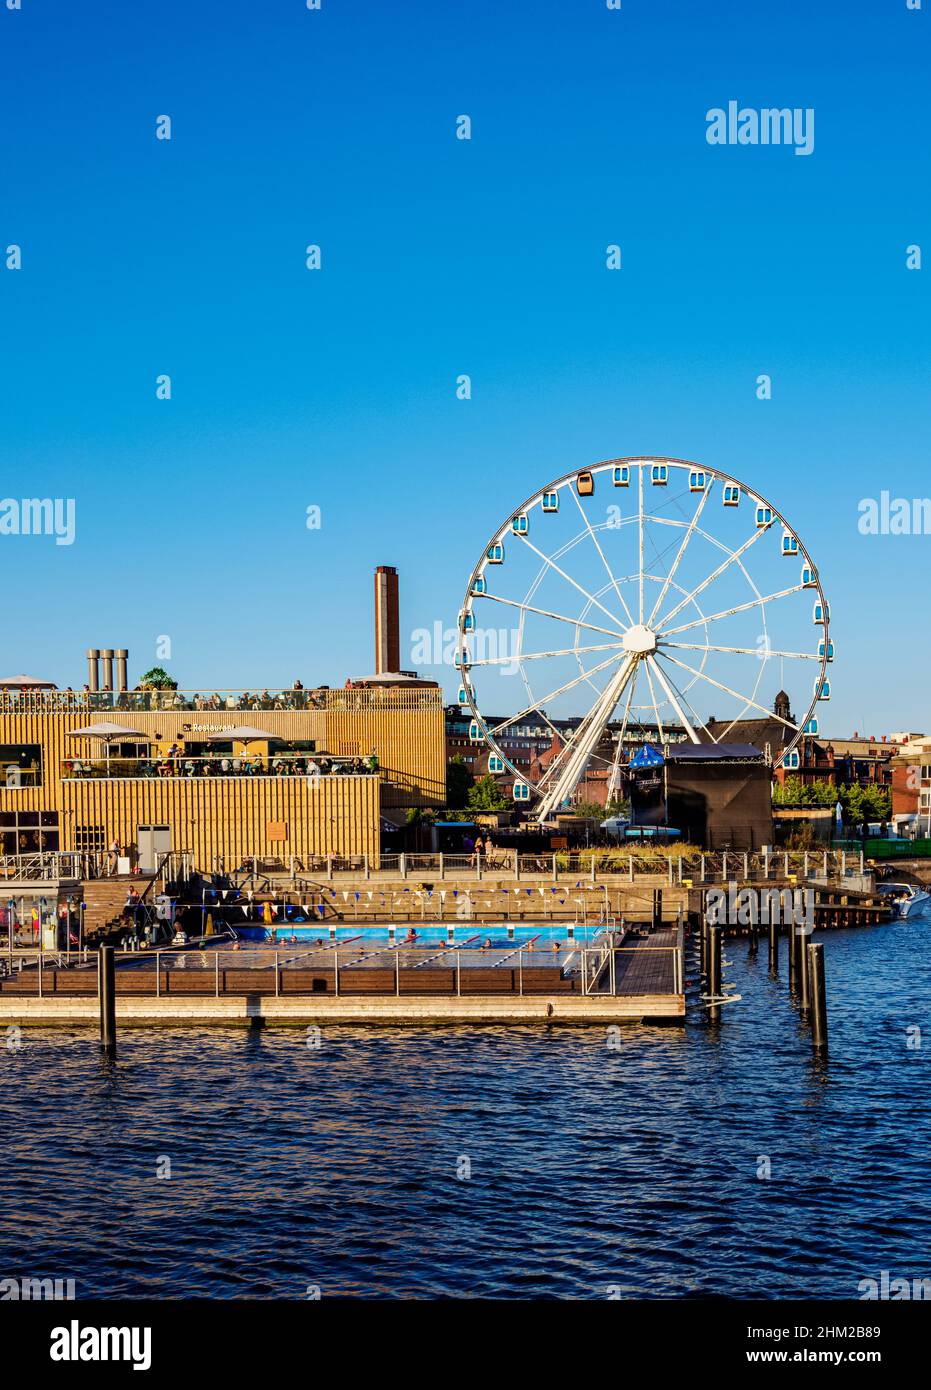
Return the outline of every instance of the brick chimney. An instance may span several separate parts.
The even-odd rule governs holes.
[[[378,566],[375,571],[374,595],[375,599],[375,673],[398,672],[400,667],[398,577],[396,568],[391,566]]]

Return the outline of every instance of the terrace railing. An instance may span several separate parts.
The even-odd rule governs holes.
[[[198,755],[162,756],[154,755],[146,758],[96,757],[89,758],[77,757],[62,761],[60,776],[66,780],[142,778],[180,778],[278,776],[297,777],[372,776],[378,773],[365,765],[365,760],[350,758],[329,758],[327,767],[321,767],[320,762],[313,754],[273,753],[266,756]]]
[[[51,882],[63,879],[75,879],[81,877],[81,856],[78,852],[62,851],[47,851],[28,854],[0,855],[0,880],[45,881]]]
[[[209,692],[162,689],[118,691],[30,690],[0,692],[0,713],[103,712],[151,712],[181,711],[234,715],[262,711],[307,711],[351,713],[381,710],[443,710],[443,692],[438,687],[378,687],[294,689],[251,691],[230,689]]]

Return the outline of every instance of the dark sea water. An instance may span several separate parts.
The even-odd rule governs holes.
[[[824,935],[832,1048],[828,1062],[816,1062],[782,980],[768,978],[765,946],[751,962],[744,942],[727,943],[727,978],[742,994],[715,1029],[696,1008],[686,1027],[626,1028],[613,1051],[603,1029],[328,1029],[319,1048],[309,1047],[304,1029],[123,1031],[116,1064],[103,1062],[91,1031],[24,1032],[21,1050],[0,1048],[3,1176],[0,1277],[74,1277],[77,1297],[306,1297],[310,1285],[326,1295],[604,1298],[609,1295],[856,1298],[863,1277],[931,1278],[930,1065],[931,1046],[931,920]],[[926,1035],[923,1048],[907,1046],[914,1027]],[[156,1176],[167,1158],[172,1177]],[[757,1177],[765,1158],[772,1177]]]

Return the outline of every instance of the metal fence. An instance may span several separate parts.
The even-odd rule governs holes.
[[[494,876],[533,881],[586,880],[593,883],[605,879],[649,877],[673,885],[720,883],[736,878],[751,881],[772,881],[793,877],[847,877],[862,873],[866,862],[861,846],[854,850],[794,851],[783,850],[702,852],[698,850],[649,851],[605,850],[525,854],[508,847],[481,853],[414,853],[346,856],[332,855],[275,859],[259,856],[245,862],[255,872],[299,875],[328,881],[341,877],[381,877],[479,880]]]
[[[0,879],[28,881],[74,879],[82,876],[82,857],[78,852],[66,851],[46,851],[30,854],[0,855]]]
[[[557,953],[517,943],[492,948],[488,954],[481,948],[453,943],[439,944],[433,954],[405,960],[403,942],[387,945],[365,957],[372,966],[374,956],[385,957],[381,972],[393,972],[394,982],[381,982],[371,993],[416,995],[416,972],[425,966],[439,966],[452,972],[450,993],[463,994],[463,971],[480,967],[480,974],[492,977],[503,968],[513,972],[510,991],[519,995],[542,992],[533,972],[555,963],[566,980],[577,981],[583,996],[616,996],[624,992],[621,957],[646,950],[662,952],[671,957],[670,991],[683,993],[683,951],[681,938],[676,946],[617,947],[606,940],[589,946],[568,941]],[[137,973],[141,992],[158,998],[170,993],[172,975],[195,976],[206,986],[195,991],[200,996],[240,995],[251,992],[242,977],[254,974],[256,989],[273,978],[273,995],[315,993],[315,989],[285,992],[284,983],[289,971],[300,969],[332,978],[334,997],[368,971],[360,964],[359,947],[341,958],[341,948],[337,945],[301,955],[279,950],[250,951],[247,956],[220,949],[204,951],[196,947],[114,953],[120,980]],[[0,976],[35,985],[29,993],[42,999],[51,993],[48,973],[52,970],[78,973],[93,984],[86,988],[54,992],[96,995],[96,953],[85,948],[73,952],[17,950],[8,960],[0,957]],[[484,995],[487,991],[475,987],[476,975],[472,973],[465,992]],[[231,987],[227,976],[235,971],[236,983]],[[151,979],[154,988],[141,987]]]

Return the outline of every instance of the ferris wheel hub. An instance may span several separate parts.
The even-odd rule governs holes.
[[[628,628],[623,636],[622,643],[625,651],[632,655],[643,656],[653,653],[657,646],[656,632],[642,624],[637,624]]]

